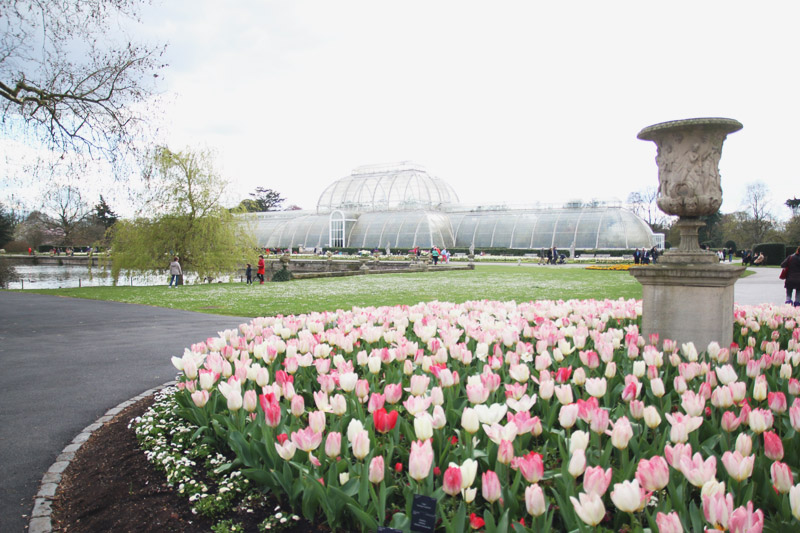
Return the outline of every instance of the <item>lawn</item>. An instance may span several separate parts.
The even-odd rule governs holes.
[[[332,310],[343,308],[407,304],[436,300],[460,303],[472,300],[526,301],[548,299],[552,300],[622,298],[642,298],[642,287],[628,272],[594,271],[579,268],[496,265],[478,265],[474,271],[445,272],[427,272],[310,279],[250,286],[240,283],[184,286],[174,289],[163,286],[139,287],[98,287],[25,291],[71,297],[124,302],[234,316],[264,316]]]

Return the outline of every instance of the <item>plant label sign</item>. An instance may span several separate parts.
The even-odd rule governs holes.
[[[434,498],[420,495],[414,495],[411,517],[411,531],[422,533],[433,533],[435,528],[436,520],[436,501]]]
[[[381,526],[377,528],[376,533],[402,533],[402,530],[389,527],[387,527]]]

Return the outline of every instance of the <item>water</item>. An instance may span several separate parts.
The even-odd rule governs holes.
[[[21,281],[11,282],[7,285],[9,289],[43,289],[106,286],[114,285],[110,270],[99,267],[89,269],[85,266],[77,265],[65,265],[61,266],[53,265],[17,265],[15,269]],[[161,274],[135,274],[131,276],[121,271],[117,284],[119,286],[144,286],[167,285],[170,277],[167,273]],[[184,277],[184,283],[191,283],[197,280],[196,276],[188,275]],[[220,281],[229,281],[229,277],[223,277]]]

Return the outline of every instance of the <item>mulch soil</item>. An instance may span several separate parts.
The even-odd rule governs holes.
[[[154,533],[189,533],[210,531],[214,521],[192,514],[187,497],[178,494],[167,485],[164,474],[151,465],[138,445],[134,431],[128,428],[131,419],[144,413],[154,400],[151,396],[129,407],[92,434],[91,438],[82,446],[64,473],[53,502],[53,531],[75,533],[121,532]],[[263,509],[251,513],[239,512],[225,516],[244,525],[247,532],[258,532],[257,525],[269,515],[266,509],[273,510],[276,504],[272,502]],[[331,531],[327,527],[314,525],[302,520],[283,530],[296,533]]]

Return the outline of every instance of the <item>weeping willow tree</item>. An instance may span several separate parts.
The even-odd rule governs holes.
[[[184,272],[196,273],[200,279],[228,274],[241,267],[254,252],[255,244],[250,229],[243,220],[233,215],[219,203],[227,184],[214,169],[212,155],[207,151],[172,152],[164,146],[154,151],[146,176],[149,187],[138,216],[132,220],[121,220],[113,227],[112,250],[112,272],[115,278],[124,270],[152,272],[165,271],[174,256],[179,257]]]

